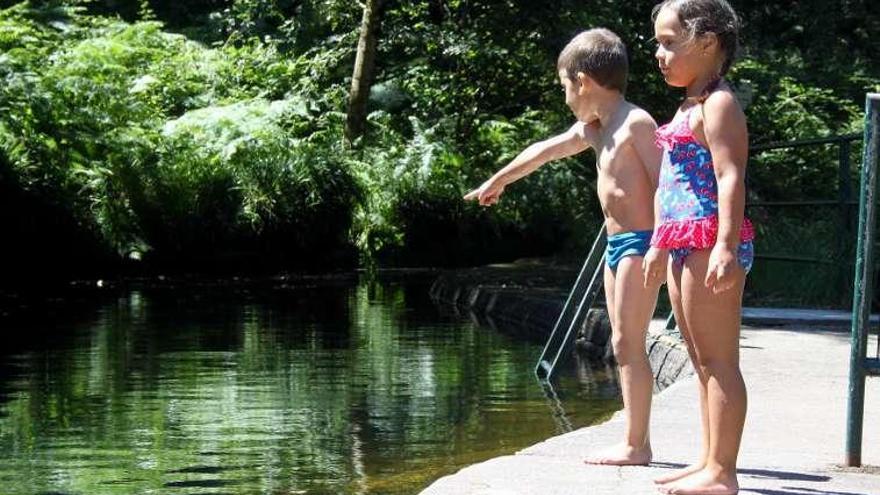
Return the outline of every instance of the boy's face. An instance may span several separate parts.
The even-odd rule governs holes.
[[[565,96],[565,103],[577,117],[582,112],[585,101],[585,91],[583,91],[583,85],[578,81],[573,81],[568,75],[567,70],[561,69],[558,74]]]

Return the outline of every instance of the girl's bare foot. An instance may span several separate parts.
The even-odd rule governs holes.
[[[697,463],[672,472],[664,476],[654,479],[654,483],[662,485],[663,484],[668,484],[700,471],[704,468],[704,463]]]
[[[660,492],[671,495],[736,495],[738,492],[738,485],[735,474],[732,476],[722,471],[706,469],[705,468],[699,471],[674,482],[659,487]]]
[[[587,457],[584,461],[586,464],[609,465],[623,466],[630,465],[648,465],[652,459],[652,452],[649,445],[642,448],[637,448],[621,443],[601,450]]]

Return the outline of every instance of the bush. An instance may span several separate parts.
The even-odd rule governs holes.
[[[88,31],[89,36],[66,36],[23,21],[23,8],[3,12],[0,21],[15,24],[26,37],[0,39],[11,49],[0,61],[0,73],[7,83],[0,91],[0,109],[7,110],[0,122],[0,149],[6,165],[3,182],[67,213],[60,216],[123,256],[190,268],[231,260],[260,260],[264,266],[349,266],[352,261],[352,243],[348,240],[354,206],[361,194],[332,135],[334,124],[320,106],[328,102],[294,95],[293,82],[322,62],[314,57],[288,59],[271,46],[253,45],[207,49],[178,35],[165,33],[157,22],[88,24],[68,8],[69,22]],[[255,95],[287,95],[273,102]],[[25,58],[28,53],[43,53],[43,58]],[[236,67],[254,68],[238,73]]]
[[[462,196],[481,183],[518,153],[537,132],[548,132],[547,125],[531,112],[513,121],[495,119],[478,126],[480,130],[468,141],[458,142],[450,136],[454,123],[444,119],[429,127],[414,117],[410,119],[411,137],[405,138],[397,132],[391,116],[382,112],[371,114],[372,141],[355,163],[355,170],[367,193],[366,203],[358,211],[356,225],[358,245],[365,254],[383,263],[418,265],[449,266],[482,263],[525,256],[546,255],[556,252],[568,242],[578,246],[590,241],[601,222],[595,215],[595,194],[588,176],[579,175],[580,162],[576,159],[547,167],[517,185],[509,187],[497,207],[485,208],[463,201]]]
[[[274,101],[254,100],[193,111],[167,124],[158,139],[156,153],[145,152],[145,159],[137,162],[136,180],[123,187],[131,208],[130,217],[139,228],[142,242],[131,247],[135,251],[141,246],[149,250],[149,259],[164,263],[210,266],[219,259],[257,262],[265,268],[275,262],[279,266],[296,267],[325,265],[330,261],[346,263],[351,256],[348,239],[354,205],[361,193],[337,150],[328,143],[291,138],[280,125],[302,110],[300,100]]]

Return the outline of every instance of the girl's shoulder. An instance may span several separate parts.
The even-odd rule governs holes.
[[[737,95],[731,87],[725,84],[725,85],[705,96],[704,100],[702,101],[702,105],[712,107],[731,105],[736,107],[741,108]]]
[[[740,122],[745,123],[745,114],[736,95],[730,86],[725,83],[706,97],[700,106],[701,127],[708,125],[727,125]]]
[[[708,142],[724,141],[730,143],[736,143],[743,144],[747,148],[748,133],[746,117],[736,95],[728,84],[724,84],[707,96],[699,106],[699,110],[690,123],[697,141],[708,149]]]
[[[707,112],[711,113],[731,111],[731,110],[742,113],[742,108],[736,94],[731,86],[726,81],[719,83],[716,87],[701,98],[700,104],[703,115]]]

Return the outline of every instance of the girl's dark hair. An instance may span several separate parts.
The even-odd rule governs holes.
[[[740,26],[740,20],[736,13],[726,0],[664,0],[653,8],[652,17],[654,21],[663,8],[669,8],[676,12],[681,24],[692,40],[699,36],[711,33],[717,37],[720,48],[725,58],[719,76],[726,75],[733,63],[738,49],[738,34]]]

